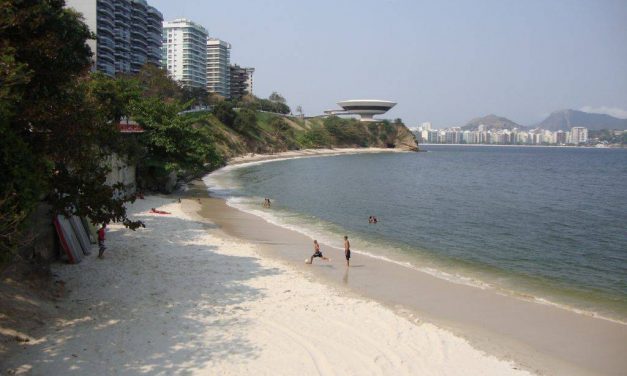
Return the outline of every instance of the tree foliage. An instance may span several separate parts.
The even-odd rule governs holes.
[[[137,76],[125,75],[120,75],[120,78],[134,79],[138,80],[142,89],[142,96],[147,97],[157,97],[165,102],[182,101],[186,102],[182,87],[168,75],[164,69],[151,64],[145,64],[140,71]],[[190,98],[194,95],[188,95]]]
[[[143,89],[140,81],[135,78],[122,76],[115,79],[102,73],[97,72],[92,74],[89,84],[89,91],[96,101],[102,116],[107,120],[117,123],[124,117],[128,117],[130,110],[130,104],[134,101],[138,100],[142,95]]]
[[[223,101],[214,105],[212,112],[222,123],[230,127],[233,127],[236,116],[232,103],[228,101]]]
[[[248,132],[249,133],[255,129],[257,125],[257,119],[255,111],[245,108],[239,111],[236,116],[234,123],[234,129],[242,133]]]
[[[204,88],[193,87],[193,88],[188,87],[184,87],[182,90],[182,101],[192,107],[201,106],[206,106],[212,102],[211,94]]]
[[[243,108],[248,108],[257,111],[261,111],[277,113],[282,114],[289,114],[291,111],[290,107],[286,104],[286,100],[281,96],[275,92],[268,98],[270,99],[265,99],[256,97],[251,95],[247,95],[243,97],[236,103],[236,107]]]
[[[112,122],[118,122],[123,116],[139,123],[144,132],[137,136],[118,137],[117,142],[106,147],[107,151],[114,152],[137,164],[138,182],[148,184],[149,188],[160,189],[170,173],[195,173],[201,171],[206,164],[215,165],[220,161],[214,150],[212,139],[206,125],[198,124],[191,116],[181,115],[181,111],[188,107],[194,99],[182,104],[179,99],[196,91],[173,90],[178,87],[171,78],[146,66],[138,76],[120,75],[114,78],[99,74],[93,74],[90,83],[92,95],[99,99],[99,103],[104,106],[103,115]],[[164,98],[160,91],[172,97]],[[205,91],[198,91],[199,95],[204,95]]]
[[[274,91],[268,98],[272,102],[285,104],[286,103],[286,99],[280,94],[278,92]]]
[[[77,13],[63,8],[64,1],[2,1],[0,7],[0,143],[2,147],[0,165],[1,176],[0,183],[1,210],[6,213],[0,220],[1,231],[14,231],[23,225],[23,220],[42,197],[47,197],[56,213],[75,213],[102,222],[121,221],[133,228],[141,223],[128,221],[123,203],[126,199],[114,194],[117,187],[103,186],[107,170],[99,165],[103,157],[98,145],[109,142],[116,133],[111,123],[107,122],[98,109],[102,108],[91,94],[86,83],[87,74],[91,65],[91,52],[85,42],[92,35]],[[0,250],[14,249],[16,244],[10,239],[18,238],[15,233],[2,233]]]
[[[216,157],[212,141],[208,132],[204,131],[202,126],[195,123],[194,118],[190,116],[182,116],[178,115],[182,107],[177,103],[164,103],[156,98],[146,98],[133,103],[132,110],[133,118],[144,127],[145,131],[139,138],[140,145],[145,149],[146,157],[145,163],[153,166],[158,165],[163,167],[167,171],[187,170],[192,171],[201,170],[206,163],[215,163]]]

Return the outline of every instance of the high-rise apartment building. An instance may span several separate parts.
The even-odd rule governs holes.
[[[159,65],[160,61],[162,14],[144,0],[66,0],[67,6],[73,8],[83,14],[84,20],[92,32],[96,33],[96,40],[87,41],[94,54],[94,69],[113,76],[116,72],[127,73],[137,73],[145,63]]]
[[[253,94],[253,74],[255,69],[250,67],[241,67],[238,65],[230,65],[230,80],[231,90],[230,97],[233,99],[238,99],[242,97],[247,94]]]
[[[563,145],[567,143],[567,132],[565,132],[561,130],[560,130],[556,132],[555,137],[555,143],[559,145]]]
[[[586,143],[588,142],[588,129],[584,127],[573,127],[570,132],[571,136],[571,143],[576,145]]]
[[[230,98],[231,94],[230,81],[230,73],[229,69],[230,61],[230,53],[231,45],[224,41],[213,38],[207,39],[207,90],[220,95],[226,98]]]
[[[163,67],[166,68],[170,76],[185,86],[197,88],[207,88],[207,43],[208,33],[206,29],[200,25],[186,19],[175,19],[177,20],[163,22],[162,57],[161,62]]]
[[[432,123],[430,122],[422,122],[420,126],[421,130],[426,131],[430,131],[432,128]]]

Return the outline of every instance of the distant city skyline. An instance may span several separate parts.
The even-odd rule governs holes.
[[[150,4],[162,11],[165,21],[185,16],[207,28],[211,37],[223,39],[232,44],[231,59],[243,65],[256,67],[255,94],[263,98],[275,90],[287,98],[292,109],[300,104],[307,115],[319,114],[344,99],[374,98],[399,102],[385,117],[400,117],[411,127],[428,120],[437,128],[463,124],[472,118],[492,113],[507,117],[521,124],[528,125],[541,121],[552,111],[569,108],[627,118],[627,2],[621,0],[487,1],[451,1],[430,3],[394,0],[292,2],[288,0],[224,2],[150,0]]]

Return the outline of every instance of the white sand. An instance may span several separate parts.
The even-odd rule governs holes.
[[[135,203],[130,211],[146,222],[147,228],[133,232],[116,225],[111,226],[107,236],[108,249],[105,260],[98,260],[92,255],[78,265],[56,265],[55,271],[71,291],[63,304],[66,319],[58,321],[38,340],[26,345],[22,352],[4,361],[0,373],[47,375],[85,374],[92,375],[118,374],[303,375],[315,374],[342,375],[386,374],[391,375],[522,375],[528,372],[514,369],[514,365],[479,352],[463,340],[430,324],[409,321],[375,302],[344,296],[330,287],[308,279],[305,275],[277,261],[259,258],[253,245],[230,239],[210,224],[186,214],[173,198],[148,197]],[[172,215],[157,215],[146,212],[152,207],[172,212]],[[195,205],[192,201],[184,200],[183,205]]]

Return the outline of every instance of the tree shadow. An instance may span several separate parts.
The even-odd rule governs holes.
[[[245,335],[254,318],[247,314],[248,303],[265,297],[264,291],[248,284],[252,279],[279,274],[281,270],[263,267],[255,257],[227,255],[214,245],[207,244],[207,223],[168,216],[159,216],[139,213],[147,228],[133,232],[113,225],[108,235],[104,261],[91,256],[78,265],[57,265],[54,270],[65,283],[68,293],[58,318],[45,336],[25,346],[22,352],[7,360],[0,370],[2,374],[25,369],[34,374],[112,374],[141,375],[168,374],[187,375],[224,360],[238,362],[256,358],[261,350],[248,341]]]

